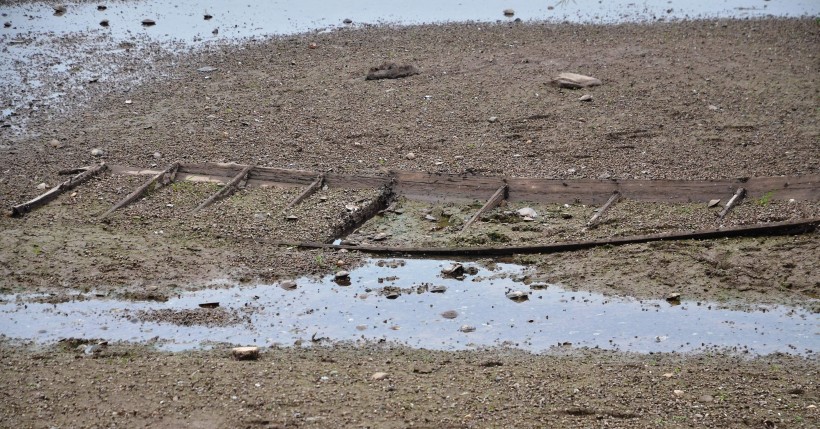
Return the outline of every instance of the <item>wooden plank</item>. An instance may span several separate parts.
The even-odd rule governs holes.
[[[739,187],[729,201],[727,203],[723,209],[718,215],[721,220],[729,213],[729,211],[733,208],[743,199],[746,194],[746,189],[742,187]]]
[[[481,200],[505,184],[504,179],[500,177],[469,175],[471,174],[452,175],[417,172],[398,171],[393,173],[396,183],[394,189],[396,193],[409,199],[432,202],[463,202]]]
[[[235,191],[240,182],[246,179],[253,168],[253,166],[245,166],[234,178],[218,191],[212,195],[192,211],[195,213],[207,207],[217,200],[229,196]]]
[[[319,175],[316,179],[312,184],[289,203],[285,207],[281,212],[286,212],[287,210],[300,203],[305,199],[317,191],[321,188],[324,181],[324,175]]]
[[[35,198],[22,204],[13,206],[9,215],[13,217],[20,217],[52,201],[65,192],[72,189],[107,169],[107,165],[103,163],[88,169],[64,182]]]
[[[600,208],[597,211],[587,223],[587,227],[592,228],[596,227],[600,222],[602,215],[620,200],[621,196],[620,192],[614,191],[610,197],[604,205]]]
[[[506,199],[508,189],[506,184],[501,187],[496,190],[496,191],[490,198],[464,225],[460,232],[462,233],[468,229],[482,214],[498,206],[503,201]]]
[[[351,213],[346,214],[343,218],[342,222],[332,231],[329,237],[325,241],[329,243],[337,239],[343,238],[348,235],[371,218],[386,209],[395,196],[391,186],[389,184],[382,187],[381,191],[377,197],[362,208]]]
[[[154,176],[113,206],[99,218],[104,219],[115,211],[127,205],[141,197],[148,189],[156,183],[160,183],[159,187],[161,188],[174,180],[180,165],[180,162],[175,162],[163,171]]]
[[[377,254],[389,254],[468,257],[475,256],[501,256],[519,254],[544,254],[582,250],[602,246],[616,246],[661,241],[698,240],[735,237],[758,236],[790,235],[814,232],[820,225],[820,217],[806,220],[760,224],[737,227],[709,229],[689,232],[681,232],[634,236],[605,239],[525,246],[481,247],[397,247],[337,245],[313,242],[293,242],[256,239],[257,241],[274,245],[312,249],[317,248],[339,250],[344,249]]]

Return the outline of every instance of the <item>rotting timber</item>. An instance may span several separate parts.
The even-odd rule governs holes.
[[[720,219],[726,216],[742,197],[813,201],[820,201],[820,175],[769,177],[692,181],[678,180],[630,180],[556,179],[480,176],[471,174],[444,174],[404,171],[396,171],[379,175],[361,175],[232,164],[186,164],[175,162],[163,170],[101,165],[73,170],[79,174],[63,184],[28,202],[12,208],[11,214],[18,217],[57,198],[59,194],[106,170],[116,174],[153,176],[149,180],[103,214],[101,218],[109,217],[118,209],[139,199],[150,186],[163,186],[174,181],[210,182],[225,185],[222,189],[201,203],[195,211],[203,210],[217,199],[227,198],[240,186],[303,187],[304,191],[286,206],[286,210],[298,204],[321,187],[355,189],[380,189],[378,197],[365,206],[343,217],[343,222],[332,231],[331,237],[344,237],[386,208],[397,197],[428,202],[484,201],[483,207],[463,226],[463,232],[484,213],[504,202],[571,203],[603,205],[587,225],[592,227],[599,222],[608,208],[622,198],[645,202],[689,203],[723,199],[729,200],[720,215]],[[544,245],[489,247],[430,248],[333,245],[326,243],[266,241],[272,244],[312,248],[318,247],[355,250],[377,253],[459,255],[495,255],[519,253],[545,253],[575,250],[604,245],[615,245],[664,240],[705,239],[737,236],[793,234],[814,231],[820,222],[817,218],[728,228],[625,237]]]

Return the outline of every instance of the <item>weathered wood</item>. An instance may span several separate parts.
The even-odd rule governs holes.
[[[587,224],[587,227],[592,228],[596,227],[600,222],[602,215],[620,200],[621,196],[620,192],[614,191],[610,197],[604,205],[600,208],[597,211],[590,219]]]
[[[72,168],[62,169],[58,171],[58,175],[75,175],[83,172],[88,170],[91,167],[78,167],[76,168]]]
[[[193,210],[194,214],[202,209],[207,207],[217,200],[231,195],[237,188],[240,182],[246,179],[253,168],[253,166],[245,166],[234,178],[218,191],[212,195]]]
[[[115,211],[131,203],[139,198],[151,187],[156,183],[159,183],[160,188],[173,181],[181,163],[175,162],[163,171],[154,176],[113,206],[99,218],[104,219]]]
[[[376,198],[360,209],[348,214],[344,217],[342,222],[332,231],[329,237],[325,241],[329,243],[337,239],[347,236],[357,228],[386,208],[390,203],[394,197],[392,186],[388,185],[382,188],[380,193]]]
[[[508,187],[508,198],[509,202],[565,203],[602,204],[611,192],[618,191],[624,198],[646,202],[709,202],[715,195],[733,192],[741,186],[746,189],[748,198],[758,198],[768,194],[773,200],[795,200],[820,201],[820,175],[814,175],[690,181],[686,180],[636,180],[556,179],[482,176],[469,174],[443,174],[403,171],[395,171],[387,175],[376,176],[332,173],[327,173],[324,182],[329,188],[378,188],[393,181],[393,192],[409,199],[433,202],[463,202],[482,198],[505,183]],[[256,167],[248,178],[248,186],[309,186],[320,172],[266,167]],[[232,177],[246,166],[236,164],[184,164],[179,168],[180,180],[223,182],[225,178]],[[122,174],[156,174],[157,170],[145,170],[111,165],[112,171]]]
[[[324,181],[324,175],[319,175],[316,179],[312,184],[289,203],[285,207],[282,211],[284,212],[296,205],[300,203],[321,188]]]
[[[697,240],[748,236],[766,236],[799,234],[814,232],[820,225],[820,217],[807,220],[780,222],[728,228],[720,228],[695,231],[633,236],[594,240],[523,246],[483,247],[397,247],[337,245],[313,242],[293,242],[256,239],[256,241],[274,245],[303,248],[318,248],[338,250],[344,249],[377,254],[429,255],[434,256],[500,256],[518,254],[544,254],[582,250],[602,246],[614,246],[662,241]]]
[[[504,185],[497,189],[496,191],[490,198],[464,225],[460,232],[462,233],[468,229],[482,214],[498,206],[503,201],[507,198],[508,187],[505,183]]]
[[[12,207],[10,214],[13,217],[20,217],[42,206],[47,204],[55,199],[63,193],[74,188],[103,171],[107,170],[107,165],[103,163],[88,169],[64,182],[35,198],[22,204]]]
[[[746,189],[742,187],[739,187],[729,201],[727,203],[723,210],[718,215],[721,220],[728,214],[730,210],[734,207],[743,199],[746,194]]]

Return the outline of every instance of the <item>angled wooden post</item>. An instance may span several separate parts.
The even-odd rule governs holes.
[[[587,227],[592,228],[596,227],[600,222],[602,215],[608,210],[616,203],[620,200],[621,196],[620,191],[614,191],[610,198],[608,200],[590,219],[587,224]]]
[[[301,193],[288,204],[284,208],[281,212],[284,212],[296,205],[300,203],[314,193],[322,187],[325,177],[323,173],[317,177],[317,179],[313,182]]]
[[[218,191],[212,195],[192,211],[193,214],[206,207],[207,207],[217,200],[231,195],[237,188],[240,182],[241,182],[247,178],[254,166],[245,166],[234,178]]]
[[[490,198],[465,224],[460,232],[461,234],[468,229],[481,215],[490,210],[491,210],[501,204],[506,198],[507,200],[508,186],[506,183],[498,189]]]
[[[138,199],[148,191],[148,189],[156,183],[160,183],[158,189],[174,181],[180,165],[180,162],[175,162],[163,171],[154,176],[113,206],[99,218],[104,219],[115,211],[129,204]]]
[[[742,187],[737,189],[735,193],[727,203],[723,210],[718,215],[720,219],[723,219],[729,212],[731,210],[745,197],[746,193],[746,189]]]
[[[20,217],[42,206],[47,204],[55,199],[63,193],[74,188],[108,168],[104,163],[88,169],[64,182],[35,198],[22,204],[13,206],[9,216],[16,217]]]

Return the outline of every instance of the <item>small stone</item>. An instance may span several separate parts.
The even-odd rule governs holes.
[[[592,77],[574,73],[561,73],[551,81],[552,84],[560,88],[577,89],[602,85],[602,83],[599,79]]]
[[[44,182],[39,184],[35,187],[39,190],[44,190],[48,188],[48,185]]]
[[[590,94],[586,94],[577,99],[582,102],[589,102],[593,101],[593,96]]]
[[[713,199],[709,201],[707,205],[707,208],[712,208],[716,206],[720,203],[721,200],[719,199]]]
[[[201,308],[211,309],[216,308],[220,306],[220,303],[218,302],[208,302],[204,303],[201,303],[197,305]]]
[[[446,286],[442,285],[437,285],[433,286],[428,290],[432,293],[443,293],[447,290]]]
[[[56,5],[52,7],[54,8],[53,9],[55,13],[56,14],[62,14],[66,13],[67,9],[67,6],[65,5]]]
[[[5,28],[8,28],[12,26],[12,23],[7,21],[8,22],[4,22],[4,24],[3,24]]]
[[[353,21],[351,19],[347,18],[343,20],[343,23],[348,25],[353,23]]]
[[[673,391],[673,392],[675,396],[682,396],[685,392],[683,390],[679,390],[677,389]]]
[[[141,22],[142,25],[147,27],[148,26],[152,26],[156,24],[156,23],[154,20],[150,19],[143,19]]]
[[[98,11],[103,11],[107,9],[107,6],[105,5],[98,5],[97,8]]]
[[[290,221],[295,221],[299,219],[297,216],[293,215],[289,215],[285,217],[285,220]]]
[[[374,241],[382,241],[388,238],[392,234],[382,232],[375,235],[372,239]]]
[[[285,290],[293,290],[297,288],[297,285],[295,281],[289,280],[285,280],[287,281],[284,281],[279,284],[280,288],[281,288]]]
[[[469,325],[462,325],[459,329],[459,331],[464,333],[468,333],[476,331],[476,327]]]
[[[448,310],[441,313],[441,316],[446,319],[454,319],[458,317],[458,312],[454,310]]]
[[[391,291],[386,294],[386,298],[391,300],[396,299],[401,295],[400,293],[395,291]]]
[[[666,378],[672,378],[674,375],[674,373],[670,373],[672,372],[668,373],[664,373],[662,376]]]
[[[206,13],[205,15],[204,13],[204,20],[209,20],[213,18],[214,17],[210,14]]]
[[[105,19],[100,21],[99,25],[103,27],[108,27],[109,25],[109,20]]]
[[[375,381],[379,381],[387,379],[389,375],[385,372],[375,372],[371,377],[371,379]]]
[[[708,108],[710,110],[715,111],[719,110],[719,107],[714,105],[709,105]]]
[[[492,116],[488,118],[488,120],[490,123],[494,123],[497,122],[498,118],[496,116]]]
[[[412,152],[410,152],[406,154],[405,157],[407,160],[412,160],[416,158],[416,155]]]
[[[59,149],[64,147],[64,144],[58,140],[57,139],[53,139],[48,143],[54,148]]]
[[[239,360],[254,360],[258,359],[259,355],[259,347],[237,347],[232,349],[232,355],[234,359]]]
[[[530,207],[527,207],[517,210],[517,214],[522,217],[528,217],[532,220],[538,216],[537,212],[532,208]]]
[[[436,221],[439,220],[435,217],[429,214],[428,214],[423,218],[428,221]]]
[[[157,152],[154,152],[152,156],[156,159],[158,159],[162,158],[162,157],[161,153]]]
[[[442,269],[441,272],[443,275],[452,277],[459,276],[464,274],[464,266],[458,263],[454,263]]]
[[[318,46],[318,44],[314,42],[312,42],[308,45],[309,49],[316,49]]]
[[[559,215],[563,218],[561,219],[571,219],[573,218],[572,214],[564,212],[563,212]]]
[[[335,273],[334,278],[337,280],[349,279],[350,275],[351,274],[347,271],[341,270]]]
[[[199,68],[198,67],[197,71],[203,73],[208,73],[213,72],[219,70],[215,67],[211,66],[204,66]]]
[[[105,154],[103,150],[99,148],[95,148],[91,150],[91,155],[96,157],[100,157],[104,155]]]
[[[345,209],[349,212],[353,212],[359,209],[359,207],[353,204],[347,204],[346,206],[345,204]]]
[[[515,15],[515,13],[513,9],[507,9],[503,10],[504,17],[511,17]]]
[[[129,99],[127,100],[125,100],[125,104],[129,104],[129,105],[133,103],[133,101]]]
[[[713,396],[706,394],[702,395],[698,398],[699,403],[700,402],[705,403],[710,403],[714,401],[714,400]]]
[[[679,293],[671,293],[665,298],[667,302],[674,303],[680,303],[681,294]]]
[[[526,301],[530,298],[529,297],[527,293],[522,291],[511,291],[507,293],[506,292],[506,297],[511,300],[515,302],[522,302]]]

